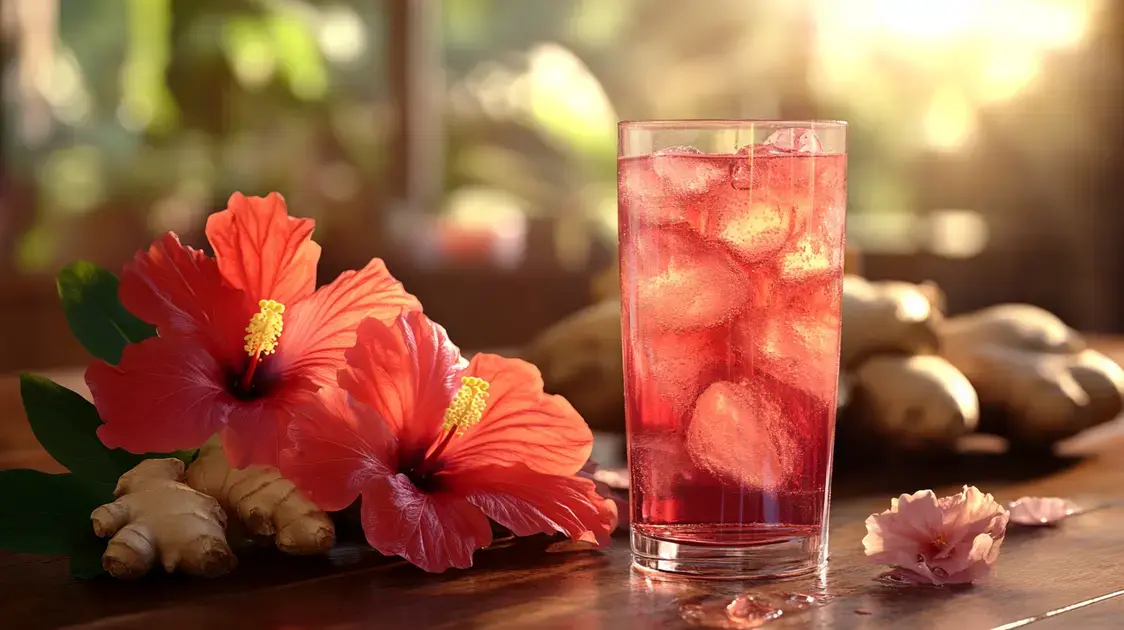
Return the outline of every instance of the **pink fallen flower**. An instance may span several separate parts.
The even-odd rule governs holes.
[[[1077,511],[1077,505],[1065,499],[1054,497],[1022,497],[1009,505],[1010,521],[1021,525],[1038,526],[1049,526],[1055,524],[1064,518],[1073,514]]]
[[[913,583],[946,584],[969,583],[986,577],[999,554],[1009,516],[1006,510],[993,497],[972,486],[965,486],[961,493],[938,499],[930,489],[891,499],[891,508],[879,514],[873,514],[866,520],[867,534],[862,541],[867,555],[872,562],[894,566],[893,576]]]

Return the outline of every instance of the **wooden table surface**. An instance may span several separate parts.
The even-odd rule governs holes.
[[[831,558],[825,575],[776,583],[756,584],[654,579],[631,570],[627,539],[619,536],[608,550],[544,553],[550,541],[543,538],[507,542],[477,553],[475,568],[433,576],[357,545],[338,547],[329,558],[292,559],[266,549],[248,550],[235,574],[213,581],[159,575],[132,584],[105,579],[88,582],[70,581],[65,560],[0,552],[0,629],[32,628],[236,628],[333,629],[368,628],[580,628],[686,628],[698,610],[717,609],[743,591],[776,598],[798,592],[816,597],[816,605],[769,623],[768,628],[953,628],[960,630],[1021,627],[1035,619],[1033,629],[1124,628],[1124,566],[1124,507],[1106,508],[1075,517],[1054,529],[1010,529],[992,580],[967,588],[906,588],[877,582],[880,568],[864,563],[861,544],[866,515],[886,508],[891,495],[928,487],[955,491],[961,483],[974,483],[1004,502],[1025,495],[1064,496],[1086,507],[1124,498],[1124,424],[1118,423],[1072,441],[1063,452],[1081,456],[1068,459],[987,454],[961,455],[921,462],[852,464],[837,472],[831,516]],[[28,439],[14,376],[0,377],[0,467],[29,466],[57,469]],[[1113,345],[1112,354],[1124,359],[1124,346]],[[841,451],[841,462],[862,460]]]

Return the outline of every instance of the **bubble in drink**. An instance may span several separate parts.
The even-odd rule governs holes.
[[[688,425],[687,449],[694,463],[719,478],[739,486],[773,490],[783,485],[794,472],[800,448],[791,432],[792,424],[780,402],[762,387],[723,381],[711,384],[698,399]]]

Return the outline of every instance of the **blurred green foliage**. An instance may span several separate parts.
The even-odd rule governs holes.
[[[317,175],[326,168],[345,173],[353,197],[361,197],[364,182],[373,189],[385,162],[387,132],[379,127],[387,97],[380,3],[360,0],[312,4],[294,1],[200,0],[59,0],[56,32],[49,54],[31,64],[37,76],[27,77],[33,89],[7,92],[4,103],[3,148],[11,176],[34,185],[35,215],[19,247],[19,263],[27,270],[58,264],[68,227],[84,215],[126,209],[151,229],[198,229],[202,215],[236,190],[258,193],[279,189],[304,212],[327,220],[351,221],[348,211],[323,212],[333,193]],[[50,127],[45,134],[24,126],[34,114],[49,113]],[[17,65],[22,47],[7,63]],[[39,37],[43,34],[23,32],[21,38]]]

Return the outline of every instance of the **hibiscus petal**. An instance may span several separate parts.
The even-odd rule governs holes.
[[[338,375],[339,385],[360,401],[368,405],[385,420],[398,441],[402,458],[407,459],[423,456],[438,434],[445,410],[459,386],[458,378],[465,365],[458,348],[449,340],[445,330],[418,311],[410,311],[396,318],[393,324],[388,326],[373,318],[365,320],[358,327],[356,345],[345,353],[347,365]]]
[[[452,567],[465,568],[472,566],[472,554],[476,549],[490,544],[492,537],[490,524],[486,516],[465,498],[449,493],[426,494],[418,490],[404,474],[374,478],[364,487],[361,513],[364,531],[369,544],[383,554],[401,556],[426,571],[437,573]]]
[[[504,466],[522,463],[541,474],[574,475],[588,459],[592,449],[592,433],[583,419],[563,397],[544,394],[542,377],[536,367],[524,361],[487,354],[476,354],[465,373],[489,382],[487,405],[481,421],[450,442],[441,459],[445,469],[457,470],[497,465]]]
[[[338,511],[347,507],[357,499],[363,486],[373,477],[390,475],[396,464],[396,443],[384,420],[367,406],[355,400],[340,388],[324,388],[314,396],[290,409],[293,415],[288,430],[293,446],[283,451],[280,466],[282,473],[304,491],[307,496],[326,511]]]
[[[441,474],[438,479],[451,491],[463,495],[493,520],[506,527],[519,537],[542,533],[562,533],[575,540],[592,541],[608,537],[616,526],[615,505],[598,495],[594,483],[581,477],[543,474],[521,464],[509,466],[491,466],[473,469],[470,474]]]
[[[198,250],[182,245],[174,233],[168,232],[145,251],[138,252],[133,261],[124,265],[119,288],[119,296],[124,307],[139,318],[156,326],[162,335],[199,333],[214,342],[216,351],[226,354],[241,351],[243,330],[252,312],[242,293],[224,283],[216,261]]]
[[[311,297],[296,304],[285,316],[285,327],[277,358],[284,371],[300,371],[308,378],[322,386],[335,385],[338,371],[346,365],[344,351],[355,345],[357,328],[362,320],[371,317],[390,325],[403,311],[422,310],[417,298],[405,291],[401,283],[390,275],[383,261],[374,259],[360,271],[346,271],[330,284],[320,288]]]
[[[162,452],[199,447],[224,426],[236,402],[225,390],[225,374],[218,362],[206,350],[198,337],[174,335],[152,338],[126,346],[120,363],[115,367],[99,360],[92,363],[86,371],[86,381],[104,424],[98,428],[98,437],[108,448],[122,448],[133,453]]]
[[[293,408],[308,400],[317,389],[298,379],[288,379],[276,384],[262,397],[250,400],[239,400],[229,416],[226,427],[222,432],[223,448],[232,466],[240,468],[252,465],[279,466],[280,452],[291,445],[288,428],[293,418]]]
[[[314,220],[289,217],[284,200],[278,193],[272,193],[265,198],[247,197],[235,192],[228,202],[227,209],[211,215],[207,221],[206,234],[216,254],[218,265],[224,279],[233,286],[246,292],[255,302],[261,299],[272,299],[290,306],[312,294],[315,288],[316,268],[321,250],[320,246],[311,240]]]

